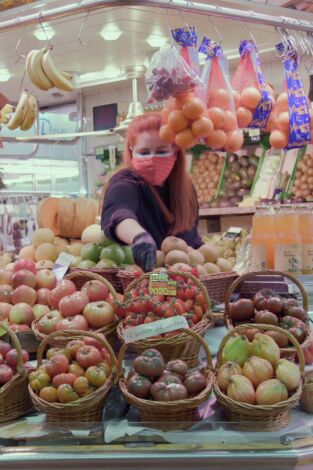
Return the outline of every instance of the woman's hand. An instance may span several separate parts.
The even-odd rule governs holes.
[[[132,253],[136,264],[138,265],[146,272],[152,271],[156,261],[156,250],[157,248],[154,240],[148,232],[142,232],[134,237],[132,244]]]

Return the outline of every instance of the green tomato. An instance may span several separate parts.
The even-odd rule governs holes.
[[[125,257],[123,264],[128,265],[133,265],[135,263],[133,258],[132,251],[130,246],[123,246],[122,249],[124,253]]]
[[[106,247],[101,250],[100,257],[101,261],[103,259],[110,260],[119,265],[123,263],[125,259],[125,255],[123,250],[120,246],[116,245],[112,245],[108,247]]]
[[[95,262],[96,264],[99,260],[100,249],[98,245],[93,243],[89,243],[85,245],[84,245],[81,250],[81,256],[82,260],[89,260]]]

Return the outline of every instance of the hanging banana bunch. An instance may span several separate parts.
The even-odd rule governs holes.
[[[26,73],[30,81],[38,88],[45,91],[55,87],[63,91],[71,92],[75,89],[71,81],[72,76],[66,72],[62,72],[57,69],[53,61],[50,50],[46,48],[39,50],[33,50],[28,53],[26,60]]]
[[[38,106],[36,98],[25,90],[24,90],[21,95],[19,100],[14,114],[10,118],[8,122],[7,127],[12,130],[19,128],[24,131],[28,130],[32,127],[36,120],[38,112]]]
[[[11,115],[14,111],[14,107],[10,104],[7,103],[0,111],[0,123],[7,124],[8,124],[9,120],[10,120],[10,113]]]

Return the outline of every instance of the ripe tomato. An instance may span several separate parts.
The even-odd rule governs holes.
[[[127,316],[124,321],[124,325],[127,326],[138,326],[139,324],[139,318],[137,314],[133,313],[128,315]]]
[[[202,309],[203,313],[205,313],[207,308],[206,301],[203,293],[198,293],[196,296],[195,300],[199,303]]]
[[[65,349],[70,352],[71,357],[75,357],[76,354],[79,348],[85,345],[84,341],[82,340],[72,340],[67,344]]]
[[[166,311],[166,307],[163,304],[159,303],[154,305],[153,313],[158,316],[160,317],[164,317]]]
[[[175,316],[175,311],[173,307],[168,306],[168,307],[165,308],[165,311],[163,315],[164,318],[170,318],[174,316]]]
[[[184,294],[185,300],[192,299],[194,299],[196,296],[197,291],[196,290],[195,286],[188,286],[190,287],[186,287],[185,291],[184,289]]]
[[[39,396],[44,400],[50,403],[57,402],[58,400],[57,391],[55,387],[50,386],[46,386],[40,390]]]
[[[87,369],[85,376],[87,379],[90,385],[95,387],[97,388],[104,384],[107,378],[107,376],[103,368],[101,368],[97,366],[92,366]]]
[[[35,375],[32,375],[32,379],[30,382],[31,388],[35,391],[40,391],[41,389],[50,385],[50,375],[47,375],[49,374],[43,372],[37,373],[37,371],[33,373]]]
[[[114,308],[116,315],[120,318],[125,318],[127,313],[127,310],[125,304],[117,302],[114,303]]]
[[[130,301],[127,307],[129,311],[137,314],[146,313],[148,309],[147,308],[147,304],[145,300],[137,299],[139,300],[134,301]]]
[[[86,377],[84,376],[80,377],[78,377],[75,381],[73,387],[76,393],[81,397],[86,395],[92,391],[92,390]]]
[[[173,302],[173,306],[177,315],[181,315],[186,312],[184,302],[180,299],[175,299]]]
[[[93,346],[89,346],[87,345],[82,347],[77,351],[76,356],[76,360],[79,365],[85,369],[86,369],[91,366],[93,366],[99,364],[102,360],[101,354],[99,350]]]
[[[75,374],[71,373],[62,373],[53,377],[52,384],[53,386],[57,388],[62,384],[66,384],[73,385],[77,377]]]
[[[201,320],[203,316],[203,313],[202,308],[199,303],[198,305],[197,303],[196,303],[193,308],[194,315],[197,320],[197,322]]]
[[[70,363],[69,369],[69,373],[73,374],[77,377],[84,376],[85,372],[85,370],[79,365],[75,362],[71,364]]]
[[[97,302],[91,302],[86,305],[83,311],[83,315],[87,321],[89,325],[93,328],[100,328],[110,324],[114,318],[114,311],[113,307],[110,302],[104,301],[99,301]]]
[[[61,403],[69,403],[74,401],[78,399],[79,395],[75,392],[72,386],[68,384],[63,384],[59,386],[57,390],[57,394],[58,398]]]
[[[91,303],[92,302],[106,300],[106,299],[108,295],[109,291],[106,285],[103,283],[97,280],[90,280],[92,281],[87,281],[83,286],[81,290],[81,292],[82,292],[86,293]]]
[[[82,292],[74,292],[73,294],[65,296],[60,300],[59,305],[59,310],[63,317],[72,317],[82,313],[85,307],[89,303],[89,299],[86,293]]]
[[[187,299],[184,303],[185,308],[185,312],[186,312],[190,311],[193,307],[193,302],[190,298],[188,301]]]
[[[67,372],[69,367],[69,361],[65,355],[58,353],[57,354],[53,356],[50,360],[48,360],[45,367],[48,374],[52,377],[59,374]]]
[[[86,345],[90,345],[96,347],[99,351],[100,349],[100,352],[103,347],[103,343],[99,340],[86,336],[84,338],[84,342]],[[101,333],[97,333],[97,336],[104,340],[105,339],[105,335]]]
[[[83,330],[83,331],[88,329],[88,323],[86,319],[85,319],[83,315],[78,314],[72,317],[68,317],[60,320],[57,322],[56,329],[57,331],[66,330]]]
[[[104,362],[99,363],[98,367],[101,369],[103,369],[107,377],[111,374],[111,368],[108,362],[104,360]]]

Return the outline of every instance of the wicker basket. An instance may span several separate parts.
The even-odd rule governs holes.
[[[199,277],[202,283],[203,283],[207,291],[210,298],[215,304],[224,303],[226,293],[230,285],[239,277],[237,273],[232,271],[233,272],[226,272],[204,276]]]
[[[27,413],[33,408],[28,390],[28,372],[24,367],[22,355],[22,350],[20,344],[16,335],[5,322],[0,322],[0,328],[6,331],[14,348],[17,350],[17,372],[10,381],[1,387],[0,392],[0,422],[4,422],[16,419]]]
[[[127,402],[140,411],[140,421],[151,424],[152,427],[159,428],[166,430],[175,429],[185,429],[189,427],[199,418],[197,408],[203,403],[208,400],[212,390],[214,379],[214,372],[212,365],[210,350],[205,340],[193,331],[185,329],[184,333],[192,338],[193,341],[199,343],[199,348],[202,346],[206,354],[207,365],[202,371],[207,378],[207,387],[198,395],[188,399],[165,402],[142,399],[135,396],[128,392],[127,387],[127,382],[123,370],[123,359],[128,346],[127,344],[123,345],[120,351],[118,359],[118,372],[120,377],[119,384],[121,390]]]
[[[135,351],[140,353],[146,349],[151,348],[156,348],[161,352],[166,362],[171,359],[179,358],[185,361],[189,367],[196,367],[199,363],[199,357],[200,343],[195,341],[192,337],[188,336],[185,331],[178,334],[167,338],[155,339],[146,339],[137,341],[132,343],[132,347]],[[192,331],[203,337],[206,331],[214,326],[214,318],[210,308],[210,300],[206,290],[202,283],[192,275],[188,273],[177,272],[171,271],[171,274],[177,275],[185,278],[192,279],[195,284],[203,293],[206,300],[207,307],[207,311],[203,319],[192,328]],[[148,273],[136,279],[130,284],[125,292],[125,300],[130,299],[131,297],[131,290],[137,286],[143,279],[149,279],[150,274]],[[120,340],[124,343],[123,330],[123,325],[121,321],[117,328],[117,333]]]
[[[132,272],[125,270],[121,270],[117,275],[118,279],[119,278],[122,285],[123,293],[127,290],[128,287],[136,278]]]
[[[290,409],[295,406],[301,395],[302,391],[302,381],[297,389],[287,400],[271,405],[251,405],[235,401],[222,392],[215,381],[214,384],[214,391],[218,401],[224,408],[230,420],[237,427],[244,430],[266,431],[264,430],[272,431],[283,428],[288,425],[290,417]],[[267,325],[257,324],[253,326],[261,332],[271,330],[285,334],[294,346],[299,359],[299,364],[300,370],[303,376],[305,364],[303,352],[297,340],[287,331],[272,325]],[[217,356],[216,372],[222,364],[222,357],[223,349],[228,339],[236,334],[240,335],[244,335],[248,328],[252,328],[251,324],[246,324],[234,328],[224,337],[220,345]]]
[[[87,270],[78,270],[65,276],[65,279],[71,280],[76,286],[79,290],[87,281],[93,280],[97,280],[105,284],[109,291],[115,300],[117,295],[115,290],[111,284],[104,278],[98,274],[91,272]],[[115,342],[117,338],[116,333],[116,329],[118,322],[114,322],[114,323],[96,330],[96,332],[105,334],[108,340],[111,345]],[[32,329],[35,335],[38,340],[43,341],[47,336],[39,331],[38,326],[39,319],[33,321],[32,325]]]
[[[118,275],[121,270],[120,268],[95,268],[85,269],[75,268],[71,268],[70,270],[70,274],[74,273],[78,271],[82,273],[86,273],[84,272],[95,274],[105,279],[114,287],[115,291],[121,294],[123,293],[123,288],[122,283]],[[77,287],[81,287],[84,283],[83,279],[80,281],[77,278]],[[80,286],[78,282],[81,282]]]
[[[46,414],[47,421],[55,423],[74,422],[94,422],[101,421],[106,396],[114,383],[116,372],[116,359],[110,346],[104,338],[92,332],[88,331],[80,332],[82,331],[69,331],[55,332],[45,338],[40,344],[37,355],[37,367],[41,366],[43,362],[43,354],[48,345],[64,345],[72,340],[83,339],[85,336],[96,339],[101,342],[108,351],[111,357],[112,371],[106,382],[92,393],[73,402],[65,404],[59,403],[49,403],[38,396],[29,385],[28,387],[32,402],[35,409]]]
[[[313,382],[311,383],[307,382],[307,381],[309,377],[312,381],[313,379],[313,372],[309,372],[305,374],[302,394],[300,400],[300,405],[301,409],[307,413],[313,414]]]
[[[226,326],[230,331],[234,326],[233,321],[230,316],[230,301],[231,297],[235,290],[239,288],[242,283],[248,279],[257,277],[259,275],[273,275],[277,276],[278,275],[287,278],[295,284],[298,288],[300,292],[302,297],[303,309],[308,313],[308,299],[307,294],[302,285],[292,274],[275,271],[265,270],[267,271],[261,271],[248,273],[241,276],[236,279],[231,285],[228,289],[225,298],[225,310],[224,321]],[[296,349],[293,347],[289,347],[285,348],[281,348],[281,356],[287,359],[293,360],[296,355]],[[309,319],[307,316],[307,333],[306,338],[302,344],[303,346],[309,337],[310,333]],[[253,323],[253,328],[255,325]]]

